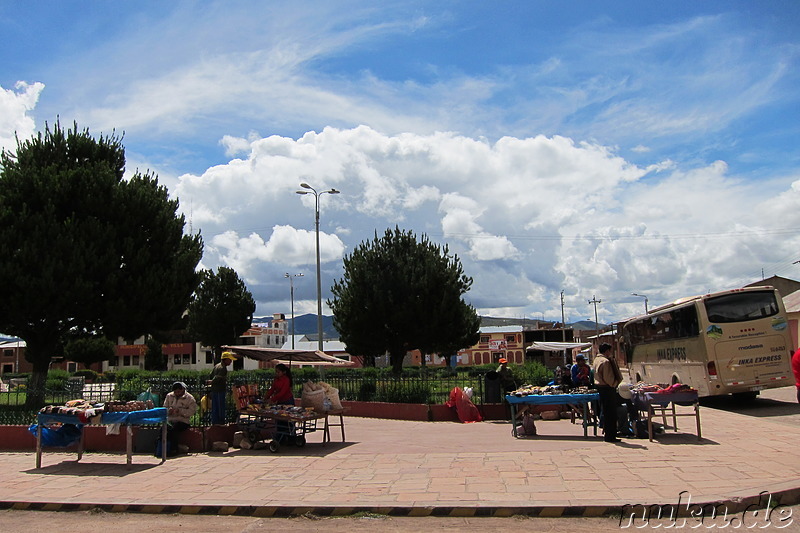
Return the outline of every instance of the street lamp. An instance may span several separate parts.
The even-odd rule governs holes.
[[[602,302],[602,300],[598,300],[593,294],[593,299],[588,301],[589,304],[594,304],[595,318],[595,337],[599,346],[599,327],[598,323],[597,304]]]
[[[649,311],[648,310],[648,297],[645,295],[635,293],[631,293],[631,295],[644,298],[645,313],[646,315]]]
[[[317,310],[318,350],[323,351],[323,337],[322,314],[321,279],[320,254],[319,237],[319,199],[321,195],[326,193],[331,194],[338,194],[341,192],[334,188],[324,191],[318,191],[303,181],[299,186],[307,190],[299,190],[295,193],[302,195],[309,194],[313,194],[315,198],[315,224],[316,246],[316,268]]]
[[[293,301],[294,303],[293,292],[293,277],[301,277],[304,275],[301,273],[290,275],[289,273],[285,273],[284,277],[289,279],[290,283],[291,314],[292,326],[291,334],[292,338],[291,342],[293,351],[295,348],[295,333],[294,312],[294,308]]]

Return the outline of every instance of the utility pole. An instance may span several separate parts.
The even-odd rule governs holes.
[[[562,342],[566,342],[566,327],[565,323],[564,302],[564,290],[561,290],[560,294],[561,310],[561,316],[562,320],[561,324],[562,332]],[[565,348],[563,351],[563,360],[565,366],[567,363],[567,351]]]

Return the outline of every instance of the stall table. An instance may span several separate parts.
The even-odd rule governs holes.
[[[640,392],[634,393],[633,402],[638,410],[647,414],[648,434],[650,442],[654,440],[653,424],[653,417],[660,416],[665,427],[667,426],[667,416],[671,414],[674,432],[678,432],[677,417],[694,417],[696,421],[696,432],[698,440],[702,439],[699,406],[698,391],[672,393]],[[676,405],[693,407],[691,412],[676,412]]]
[[[599,401],[599,394],[595,393],[589,394],[573,394],[531,395],[518,397],[513,395],[506,395],[506,401],[510,404],[511,412],[511,420],[513,427],[513,435],[517,438],[517,419],[521,420],[527,410],[534,406],[541,405],[565,405],[574,411],[578,411],[582,416],[582,424],[584,432],[584,437],[588,437],[588,426],[594,427],[594,435],[597,436],[597,420],[590,414],[589,403]]]
[[[342,442],[345,442],[345,433],[343,415],[345,409],[331,410],[321,413],[314,411],[293,414],[271,409],[244,409],[239,412],[237,424],[247,435],[250,440],[255,441],[260,440],[260,433],[265,430],[272,433],[272,440],[269,445],[270,452],[278,452],[281,441],[287,440],[299,447],[306,445],[306,435],[321,430],[323,434],[323,445],[331,441],[330,428],[337,427],[341,428]],[[330,416],[338,416],[338,421],[330,422]],[[321,421],[323,427],[318,427]]]
[[[132,426],[161,424],[161,436],[163,444],[167,442],[167,408],[155,408],[146,410],[123,412],[105,412],[101,414],[100,425],[120,424],[126,426],[126,445],[127,467],[131,469],[132,461]],[[42,447],[42,428],[55,423],[72,424],[81,427],[81,435],[78,445],[78,462],[82,458],[84,447],[84,433],[81,426],[87,425],[78,418],[77,414],[44,413],[40,412],[37,416],[36,445],[36,469],[41,468]],[[162,463],[167,459],[167,448],[165,444],[162,448]]]

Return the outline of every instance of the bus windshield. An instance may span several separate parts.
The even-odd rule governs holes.
[[[719,323],[739,322],[759,319],[768,317],[778,314],[779,308],[773,291],[765,291],[761,292],[746,292],[730,294],[707,299],[705,305],[708,318],[710,322]]]

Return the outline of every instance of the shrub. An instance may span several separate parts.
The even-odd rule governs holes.
[[[77,377],[83,377],[87,380],[95,380],[99,374],[95,371],[90,369],[77,370],[73,375]]]

